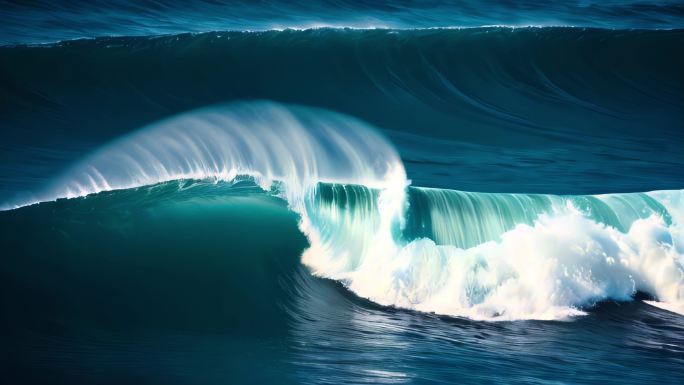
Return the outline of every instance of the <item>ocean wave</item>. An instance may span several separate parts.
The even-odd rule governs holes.
[[[481,320],[560,319],[582,314],[600,300],[627,301],[640,292],[652,297],[660,307],[681,313],[684,300],[684,240],[680,225],[684,215],[684,191],[660,191],[644,194],[612,194],[596,196],[569,196],[477,193],[408,187],[403,166],[391,144],[371,127],[355,119],[323,110],[261,102],[252,102],[206,108],[160,122],[106,146],[70,169],[42,194],[42,200],[76,197],[109,190],[128,189],[181,179],[232,181],[244,175],[262,188],[286,200],[290,209],[300,216],[300,228],[311,244],[301,258],[315,275],[338,280],[355,293],[380,304]]]

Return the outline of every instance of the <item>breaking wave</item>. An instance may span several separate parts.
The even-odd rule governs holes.
[[[370,126],[354,118],[322,110],[260,101],[217,106],[189,112],[150,126],[102,148],[65,173],[31,202],[17,202],[12,207],[61,198],[73,198],[109,190],[128,189],[176,180],[233,181],[247,177],[264,190],[286,200],[290,209],[300,215],[300,228],[311,243],[301,260],[317,276],[338,280],[356,294],[379,304],[480,320],[561,319],[581,314],[602,300],[626,301],[641,293],[652,299],[649,303],[684,315],[684,235],[680,229],[684,214],[684,191],[659,191],[647,193],[574,196],[474,193],[451,190],[410,187],[401,160],[391,144]]]

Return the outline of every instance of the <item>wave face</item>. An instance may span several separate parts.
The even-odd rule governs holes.
[[[233,182],[177,181],[38,204],[0,213],[0,237],[5,255],[1,260],[3,293],[0,302],[12,315],[0,318],[2,330],[12,330],[5,345],[9,375],[39,383],[215,383],[227,378],[239,383],[316,384],[340,380],[352,383],[452,383],[455,377],[463,377],[465,383],[498,382],[527,383],[530,376],[552,382],[570,366],[574,375],[604,382],[619,377],[626,383],[642,384],[645,378],[661,378],[664,384],[678,384],[684,333],[683,316],[639,302],[605,301],[582,309],[589,314],[572,318],[572,322],[483,322],[379,306],[353,294],[337,281],[317,278],[301,262],[302,252],[315,246],[298,230],[299,217],[287,209],[287,203],[240,177]],[[475,248],[448,246],[430,231],[411,224],[410,217],[420,213],[421,224],[439,220],[416,206],[426,202],[425,189],[410,188],[407,226],[396,235],[397,247],[408,245],[374,280],[386,284],[390,270],[395,281],[380,298],[386,299],[404,285],[396,300],[430,300],[421,305],[462,314],[468,310],[479,319],[496,311],[509,310],[495,319],[513,317],[512,308],[521,304],[518,315],[535,308],[510,291],[529,282],[524,272],[541,274],[529,287],[538,306],[562,299],[541,297],[549,293],[584,295],[591,289],[599,298],[607,293],[618,298],[633,289],[627,271],[641,270],[632,279],[648,278],[648,266],[618,266],[641,245],[653,245],[639,262],[662,262],[649,268],[669,272],[668,244],[680,242],[665,235],[674,228],[647,214],[660,210],[647,196],[664,203],[677,192],[596,197],[596,201],[623,199],[638,211],[634,214],[625,205],[609,204],[617,212],[641,217],[626,234],[581,217],[552,217],[505,232],[494,241]],[[309,261],[336,274],[347,274],[361,294],[379,294],[357,286],[372,260],[341,255],[344,245],[355,252],[366,233],[357,227],[376,229],[378,191],[357,185],[321,184],[309,202],[312,227],[318,229],[322,243],[341,253],[329,261],[324,255]],[[522,197],[428,190],[457,202],[504,202],[522,201]],[[503,254],[503,247],[533,239],[535,243],[521,253]],[[616,258],[614,263],[591,253],[599,246],[617,246],[603,250]],[[509,303],[497,305],[490,293],[510,294]],[[427,278],[446,278],[450,286],[437,295],[440,283]],[[511,278],[497,289],[497,273]],[[657,286],[658,294],[669,291],[663,279]],[[490,309],[477,308],[476,302],[486,298]],[[467,236],[479,243],[480,236],[474,228]],[[499,251],[490,255],[473,255],[477,251]],[[578,275],[565,275],[559,265]],[[444,307],[447,294],[453,307]],[[640,213],[642,203],[652,208]],[[572,254],[578,261],[564,259]]]
[[[637,0],[615,1],[562,1],[552,2],[541,7],[534,1],[493,1],[485,5],[473,0],[450,3],[436,2],[342,0],[331,6],[325,2],[313,1],[303,3],[278,0],[260,1],[232,1],[227,4],[211,1],[198,1],[191,4],[172,0],[155,1],[154,3],[120,0],[112,2],[67,3],[44,1],[16,4],[6,4],[1,13],[5,22],[0,29],[0,43],[38,43],[69,39],[108,36],[154,35],[223,30],[268,30],[292,28],[296,29],[330,27],[375,28],[477,27],[491,25],[526,26],[569,26],[615,28],[680,28],[684,23],[684,7],[676,1],[651,1]]]
[[[583,314],[582,310],[604,300],[629,301],[638,291],[655,298],[660,306],[682,313],[684,297],[684,256],[678,216],[684,215],[681,191],[595,196],[568,196],[470,193],[448,190],[417,188],[406,189],[407,182],[402,163],[390,144],[370,127],[354,119],[328,112],[261,102],[212,107],[192,112],[155,124],[99,150],[56,181],[42,200],[83,196],[102,191],[133,188],[182,179],[209,179],[229,182],[247,176],[263,189],[284,198],[291,210],[300,215],[300,228],[311,243],[301,259],[317,275],[338,280],[358,295],[381,304],[442,314],[488,320],[557,319]]]
[[[681,121],[684,115],[682,31],[623,31],[570,28],[480,28],[463,30],[368,31],[349,30],[275,31],[255,33],[230,32],[145,38],[114,38],[67,42],[39,47],[0,47],[0,107],[3,117],[3,160],[0,169],[0,200],[31,200],[22,193],[39,190],[46,181],[107,142],[173,114],[225,101],[265,99],[324,108],[360,118],[381,129],[394,142],[414,185],[471,191],[582,194],[678,189],[683,185],[684,139]]]

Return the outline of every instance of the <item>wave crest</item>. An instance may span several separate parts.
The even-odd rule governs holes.
[[[122,138],[99,150],[57,179],[43,195],[41,201],[82,196],[107,190],[131,188],[179,179],[197,179],[232,180],[237,176],[252,176],[264,190],[269,190],[275,180],[287,187],[283,190],[291,204],[299,201],[312,186],[318,182],[360,184],[384,189],[390,183],[402,186],[406,183],[403,166],[394,148],[371,127],[354,118],[323,110],[260,101],[227,104],[200,109],[168,119],[144,128],[133,134]]]

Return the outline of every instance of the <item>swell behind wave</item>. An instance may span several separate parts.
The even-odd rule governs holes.
[[[151,4],[124,0],[113,3],[57,3],[39,0],[28,3],[9,3],[2,7],[4,22],[0,30],[0,43],[41,42],[99,36],[137,36],[224,30],[256,30],[317,28],[324,27],[392,28],[469,27],[488,25],[538,26],[561,25],[612,28],[680,28],[684,17],[684,8],[675,2],[634,0],[612,1],[583,1],[579,3],[553,2],[539,8],[534,1],[523,0],[513,3],[506,1],[491,1],[484,13],[480,3],[472,0],[456,2],[435,2],[342,0],[332,4],[316,1],[301,3],[280,0],[233,2],[198,1],[191,3],[173,0],[162,0]]]
[[[680,126],[684,112],[683,77],[682,30],[613,30],[574,28],[489,28],[454,30],[355,30],[333,29],[247,33],[223,32],[153,37],[128,37],[70,41],[49,45],[0,47],[0,107],[3,119],[3,163],[0,167],[0,200],[23,188],[30,189],[84,156],[87,151],[168,115],[215,103],[247,99],[265,99],[320,107],[358,117],[386,130],[395,143],[413,180],[419,185],[476,191],[592,194],[678,188],[682,183],[684,137]]]

